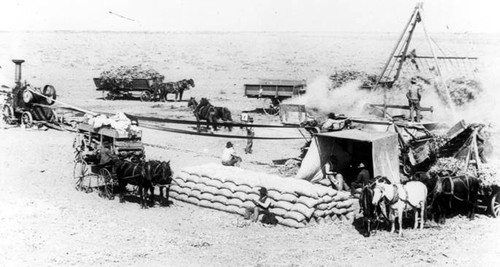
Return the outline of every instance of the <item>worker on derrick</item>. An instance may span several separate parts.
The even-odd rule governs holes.
[[[420,85],[417,84],[417,79],[413,77],[412,77],[410,81],[411,85],[409,86],[408,91],[406,95],[407,98],[409,103],[410,115],[410,121],[414,121],[419,122],[420,120],[420,102],[421,98],[420,89],[421,91]],[[416,116],[413,115],[416,113]]]

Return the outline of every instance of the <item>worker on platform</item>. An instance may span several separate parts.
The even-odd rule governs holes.
[[[116,152],[111,149],[109,143],[106,143],[99,147],[99,164],[103,166],[112,166],[112,173],[115,174],[121,162]]]
[[[227,142],[226,147],[223,152],[222,155],[221,159],[222,165],[227,166],[239,166],[242,160],[236,153],[231,142]]]
[[[411,85],[409,86],[408,91],[406,95],[407,98],[409,103],[410,113],[410,121],[414,121],[419,122],[420,120],[420,102],[421,98],[420,89],[421,91],[420,85],[417,84],[417,79],[413,76],[410,81]],[[414,116],[416,112],[416,117],[414,117]]]
[[[247,145],[245,149],[245,153],[248,154],[252,154],[253,150],[252,151],[253,143],[253,138],[255,135],[255,133],[252,126],[253,122],[253,118],[251,116],[248,120],[248,126],[246,126],[247,138]]]

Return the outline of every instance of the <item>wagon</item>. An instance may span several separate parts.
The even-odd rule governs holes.
[[[87,192],[91,192],[98,189],[100,196],[104,198],[113,199],[113,189],[117,182],[117,177],[112,171],[112,166],[108,164],[100,164],[100,156],[99,149],[103,147],[109,148],[120,160],[128,160],[136,163],[144,161],[145,156],[144,149],[142,142],[142,131],[127,132],[119,131],[110,127],[106,126],[94,129],[92,125],[83,122],[78,124],[77,129],[78,133],[74,142],[75,153],[73,177],[76,189]]]
[[[464,121],[460,121],[449,130],[447,134],[449,139],[439,150],[438,153],[440,157],[452,157],[458,159],[466,160],[465,166],[468,166],[469,160],[473,158],[476,162],[476,166],[479,170],[485,166],[484,156],[482,155],[484,147],[484,140],[480,133],[484,126],[483,124],[472,123],[467,125]],[[494,183],[486,184],[481,181],[478,202],[478,207],[486,211],[494,217],[500,217],[500,183]]]
[[[305,80],[283,80],[261,79],[258,83],[254,84],[244,84],[244,96],[251,98],[259,98],[264,100],[263,109],[264,112],[269,115],[278,115],[280,110],[280,104],[283,100],[299,96],[305,93],[307,85]]]
[[[131,97],[138,93],[141,101],[145,102],[149,101],[153,98],[155,89],[158,83],[151,79],[132,79],[131,83],[127,86],[119,85],[112,83],[114,82],[106,81],[100,78],[93,78],[94,83],[97,91],[101,91],[103,94],[103,98],[109,100],[114,100],[118,98]]]

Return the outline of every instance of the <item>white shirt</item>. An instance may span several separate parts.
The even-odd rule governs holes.
[[[236,155],[236,153],[232,146],[229,148],[225,148],[222,154],[221,159],[223,162],[227,162],[231,159],[233,155]]]

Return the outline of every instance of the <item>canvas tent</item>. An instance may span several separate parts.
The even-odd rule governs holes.
[[[351,130],[323,133],[315,135],[308,151],[295,178],[307,180],[313,182],[322,178],[325,171],[323,167],[332,155],[336,158],[337,162],[335,169],[341,172],[347,169],[351,166],[356,166],[362,162],[366,165],[372,177],[379,176],[379,175],[388,177],[392,182],[399,182],[399,156],[398,137],[396,133],[390,132],[371,132],[354,129]],[[348,177],[348,181],[354,177]]]

